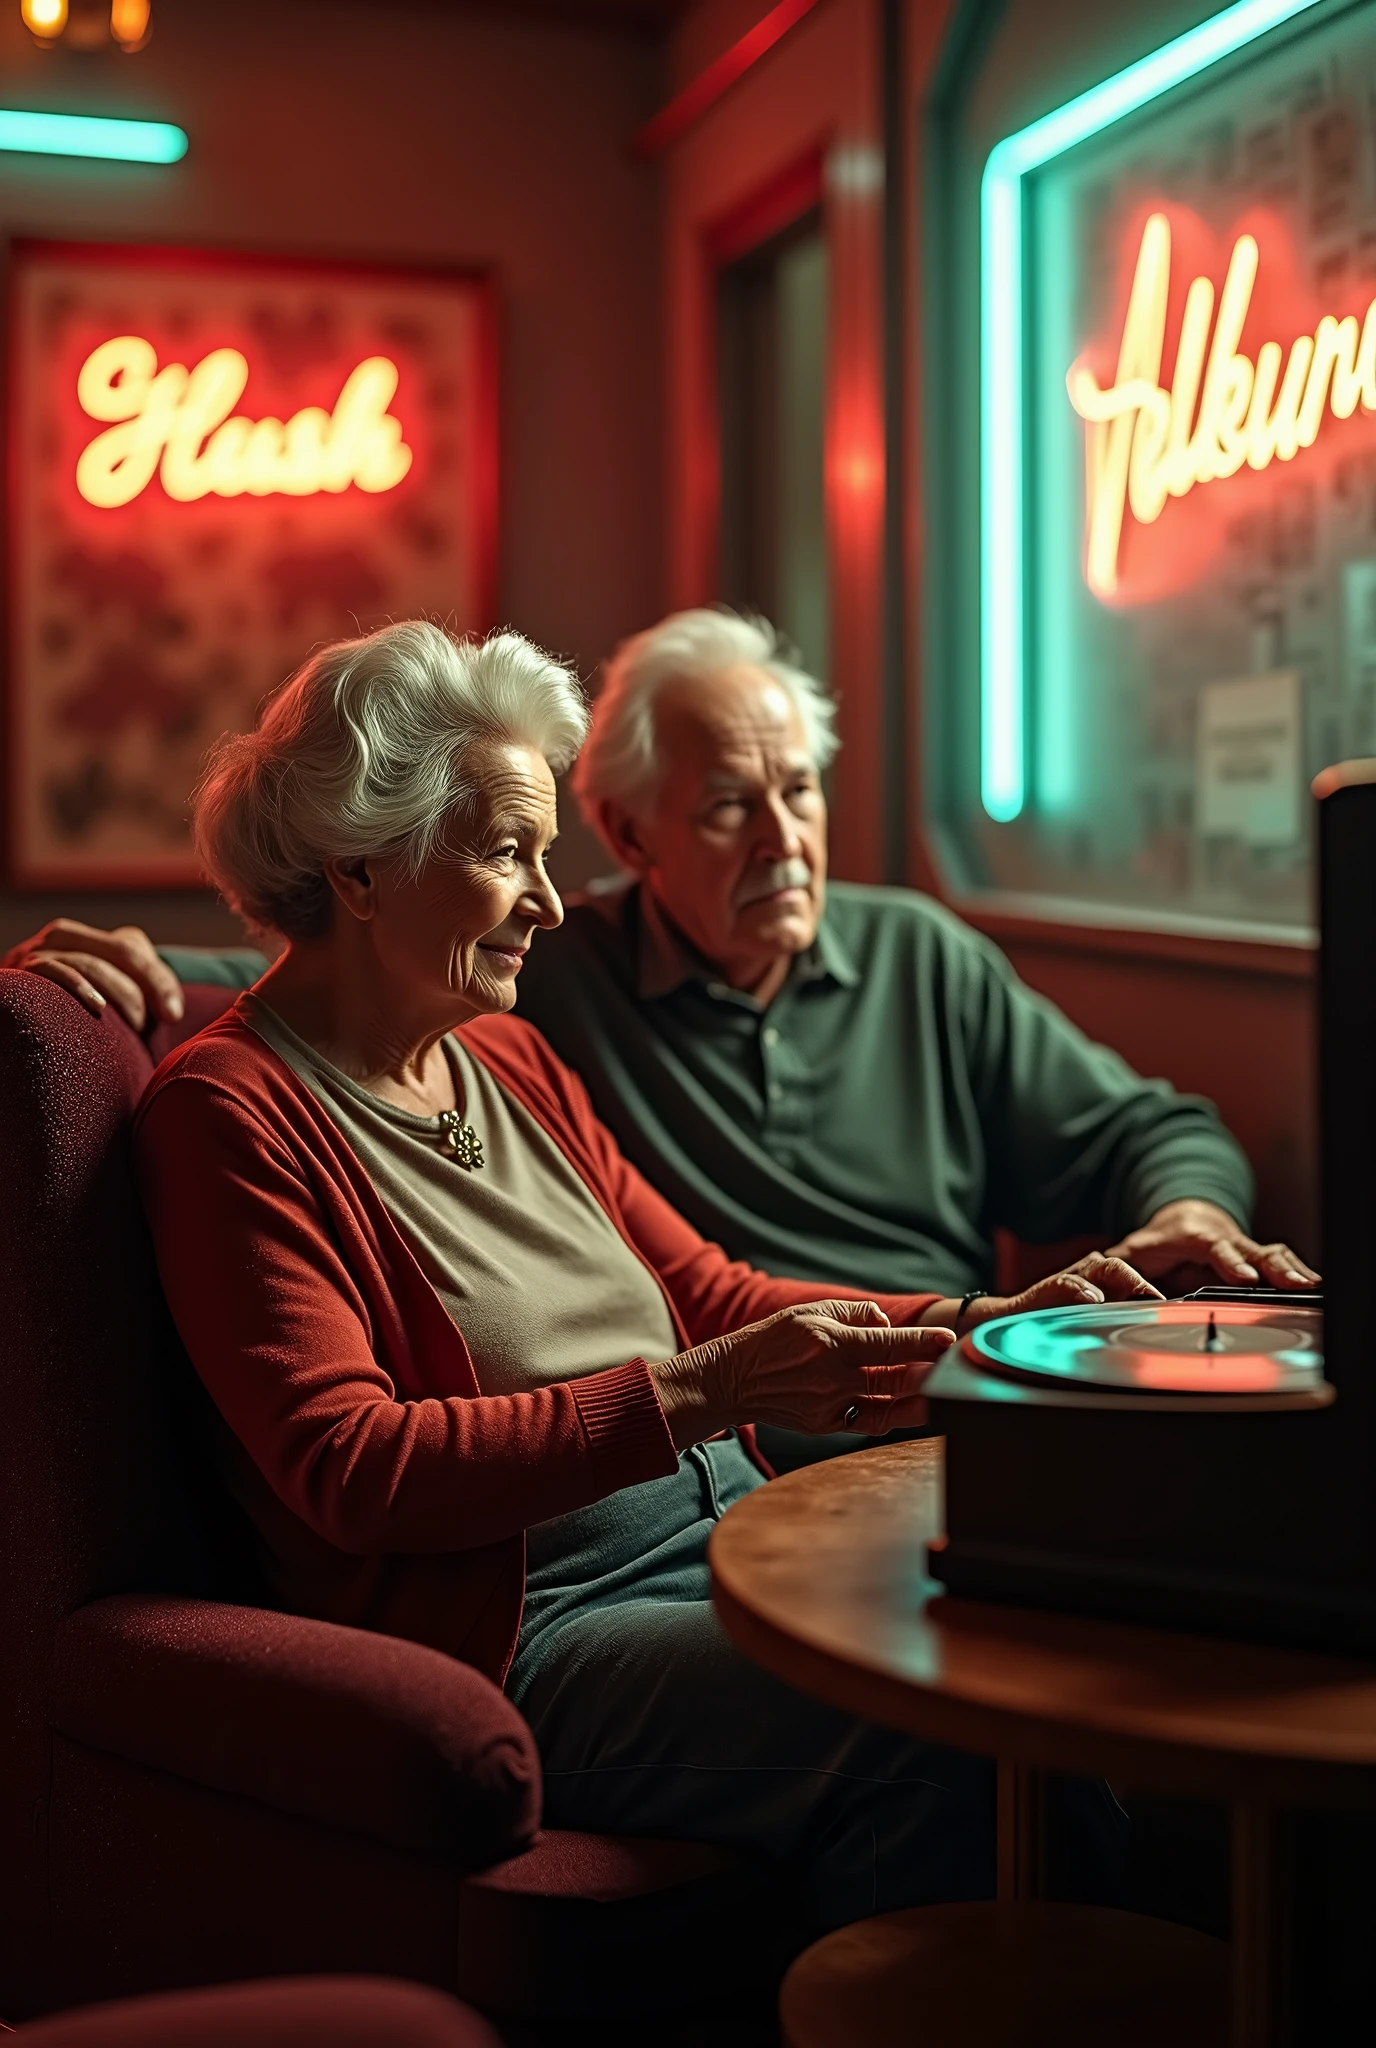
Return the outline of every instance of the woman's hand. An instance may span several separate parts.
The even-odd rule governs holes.
[[[1095,1251],[1067,1268],[1040,1281],[1015,1296],[979,1295],[960,1316],[960,1303],[954,1299],[939,1301],[925,1312],[923,1323],[955,1329],[959,1319],[959,1334],[997,1317],[1054,1307],[1094,1304],[1106,1301],[1162,1299],[1161,1292],[1122,1259]]]
[[[682,1449],[737,1423],[760,1422],[815,1435],[845,1430],[878,1436],[897,1428],[920,1426],[926,1417],[920,1391],[934,1364],[953,1340],[947,1329],[893,1326],[873,1301],[830,1300],[798,1305],[649,1367],[677,1449]]]

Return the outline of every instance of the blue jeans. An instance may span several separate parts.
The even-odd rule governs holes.
[[[774,1861],[800,1879],[819,1930],[914,1904],[993,1896],[995,1772],[989,1762],[865,1723],[802,1694],[748,1661],[727,1638],[711,1607],[705,1547],[713,1525],[731,1503],[763,1481],[734,1436],[684,1452],[676,1472],[529,1531],[527,1602],[507,1692],[533,1727],[544,1764],[546,1820],[554,1827],[703,1840]]]

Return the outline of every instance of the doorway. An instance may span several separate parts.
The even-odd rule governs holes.
[[[827,364],[828,255],[820,208],[814,208],[773,238],[719,269],[717,310],[721,482],[719,588],[722,599],[740,609],[762,612],[794,646],[806,670],[825,680],[830,669],[830,607],[824,464]]]

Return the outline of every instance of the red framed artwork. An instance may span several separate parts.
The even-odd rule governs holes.
[[[183,250],[30,241],[13,244],[10,285],[10,667],[7,692],[6,804],[9,875],[17,886],[195,886],[201,879],[190,841],[186,802],[209,743],[251,723],[259,702],[316,646],[396,618],[425,615],[461,631],[484,631],[494,619],[497,413],[493,290],[483,274],[321,264]]]

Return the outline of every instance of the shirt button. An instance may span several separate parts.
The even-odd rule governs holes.
[[[716,981],[709,984],[707,991],[710,996],[716,999],[724,998],[729,992],[726,984]]]
[[[782,1096],[783,1090],[781,1084],[777,1082],[771,1082],[768,1088],[768,1095],[770,1100],[777,1100]]]
[[[762,1033],[763,1044],[767,1047],[772,1047],[778,1043],[780,1034],[777,1028],[772,1026],[766,1026]]]

